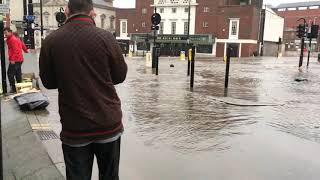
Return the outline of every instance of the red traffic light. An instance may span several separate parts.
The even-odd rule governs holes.
[[[151,21],[153,25],[157,25],[160,24],[161,20],[161,15],[158,13],[154,13],[151,17]]]

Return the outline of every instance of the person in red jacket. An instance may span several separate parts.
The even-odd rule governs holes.
[[[28,54],[28,51],[26,47],[22,41],[14,35],[11,29],[9,28],[5,28],[4,30],[4,34],[7,39],[8,52],[9,58],[9,66],[7,74],[11,88],[11,93],[17,92],[16,91],[15,83],[21,83],[22,81],[22,76],[21,67],[24,60],[23,53],[23,51]]]

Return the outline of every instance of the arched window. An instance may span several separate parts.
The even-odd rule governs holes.
[[[49,19],[50,13],[46,12],[43,13],[44,21],[44,26],[48,27],[49,25]]]
[[[35,24],[40,24],[40,13],[36,11],[35,13],[34,11],[35,21],[34,19]]]
[[[115,17],[114,16],[110,16],[110,29],[114,30],[112,29],[114,29],[114,25]]]
[[[106,16],[107,15],[103,14],[100,16],[101,20],[101,28],[104,29],[105,29],[105,24]]]

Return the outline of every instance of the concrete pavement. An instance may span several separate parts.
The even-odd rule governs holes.
[[[63,177],[56,167],[55,164],[48,155],[47,151],[31,127],[30,122],[38,118],[34,113],[25,113],[21,112],[16,104],[13,100],[7,100],[2,97],[1,104],[2,135],[3,151],[3,155],[4,177],[5,180],[42,180],[46,179],[51,180],[60,180],[64,179]]]

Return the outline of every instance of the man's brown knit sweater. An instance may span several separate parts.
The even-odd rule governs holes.
[[[124,60],[120,47],[111,33],[96,27],[94,21],[89,16],[77,15],[68,19],[66,24],[58,30],[54,32],[47,37],[42,45],[39,62],[40,66],[40,75],[43,85],[49,89],[54,89],[58,88],[59,94],[59,111],[61,118],[62,128],[61,137],[62,141],[71,144],[79,144],[90,141],[107,139],[115,136],[123,131],[122,118],[121,103],[115,89],[114,85],[121,83],[125,80],[127,72],[127,66]]]

